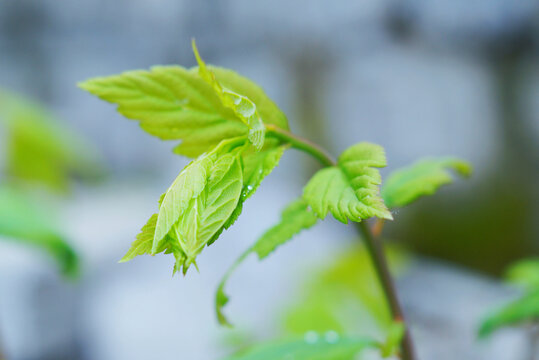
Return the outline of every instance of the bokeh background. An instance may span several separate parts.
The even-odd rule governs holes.
[[[287,115],[293,131],[320,143],[336,154],[358,141],[372,141],[386,147],[389,165],[382,175],[424,156],[454,155],[470,161],[476,171],[470,180],[461,182],[394,214],[395,220],[384,229],[388,240],[413,254],[398,280],[399,289],[416,338],[421,359],[516,359],[525,352],[525,336],[518,330],[506,330],[487,341],[475,341],[475,331],[482,314],[515,293],[497,279],[511,261],[539,253],[539,1],[465,0],[263,1],[227,0],[218,1],[128,0],[104,1],[2,0],[0,4],[0,86],[41,103],[67,128],[82,138],[99,160],[100,175],[88,182],[77,176],[70,191],[53,201],[59,225],[81,258],[80,278],[66,281],[46,254],[11,242],[0,242],[0,344],[8,360],[48,359],[218,359],[239,345],[273,337],[281,332],[285,310],[301,296],[303,285],[313,279],[316,269],[335,260],[342,251],[356,242],[354,231],[329,220],[302,235],[262,263],[249,259],[229,284],[232,300],[227,312],[237,326],[234,331],[218,328],[213,311],[214,292],[219,278],[236,257],[274,222],[289,199],[300,194],[303,184],[319,165],[302,154],[290,151],[248,204],[238,224],[199,257],[200,272],[171,278],[172,259],[163,256],[138,258],[126,264],[117,264],[141,226],[157,207],[157,199],[188,161],[171,153],[174,143],[160,141],[144,133],[135,122],[121,117],[112,107],[77,88],[76,83],[88,78],[161,64],[196,65],[189,43],[194,37],[205,61],[228,67],[258,82]],[[6,132],[0,136],[0,160],[6,156]]]

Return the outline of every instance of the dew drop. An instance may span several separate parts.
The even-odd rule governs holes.
[[[324,337],[327,343],[334,344],[339,341],[339,335],[336,331],[332,330],[330,330],[325,333]]]
[[[309,344],[313,344],[317,342],[319,338],[319,334],[314,331],[309,331],[305,333],[304,338],[305,342]]]
[[[247,188],[248,191],[252,191],[254,187],[252,185],[248,185]]]

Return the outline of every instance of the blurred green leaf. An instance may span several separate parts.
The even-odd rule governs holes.
[[[0,126],[5,127],[7,138],[7,151],[6,168],[1,170],[8,179],[19,182],[40,183],[54,190],[67,191],[72,177],[95,178],[101,175],[102,171],[97,154],[92,148],[81,139],[61,126],[47,110],[32,101],[2,89],[0,89]]]
[[[378,344],[370,339],[356,338],[341,338],[337,333],[331,332],[320,335],[315,332],[307,332],[304,339],[280,341],[259,345],[249,350],[243,354],[227,358],[227,360],[288,360],[292,359],[297,360],[353,360],[357,354],[366,349],[371,348],[377,348]]]
[[[381,193],[385,203],[389,208],[404,206],[414,201],[421,196],[432,195],[437,191],[439,187],[452,182],[451,174],[446,170],[451,169],[460,175],[467,177],[471,175],[472,169],[470,164],[464,161],[453,158],[442,158],[438,159],[426,159],[419,161],[412,165],[395,171],[391,174],[385,182],[382,188]]]
[[[373,217],[393,219],[379,195],[379,186],[382,181],[380,173],[376,168],[384,167],[386,163],[385,154],[383,148],[377,145],[368,143],[358,143],[345,150],[338,159],[338,166],[328,167],[317,172],[310,180],[304,189],[303,197],[312,208],[314,212],[319,218],[324,219],[329,211],[339,221],[346,223],[350,220],[356,222]]]
[[[507,280],[513,283],[518,284],[523,286],[529,290],[535,289],[539,289],[539,258],[529,258],[517,262],[510,267],[507,272],[506,275]]]
[[[77,254],[60,233],[56,227],[52,225],[55,222],[51,218],[49,209],[40,207],[37,202],[30,199],[27,194],[19,190],[4,185],[0,187],[0,236],[16,241],[18,243],[35,246],[43,249],[50,253],[58,263],[63,273],[68,276],[77,276],[79,265],[79,260]]]
[[[515,325],[529,321],[533,321],[539,319],[539,289],[536,290],[525,295],[519,299],[509,304],[494,312],[483,320],[479,330],[479,335],[481,338],[485,338],[501,327]]]
[[[368,253],[363,247],[355,246],[344,252],[330,265],[321,269],[313,270],[312,282],[307,284],[299,301],[286,311],[285,320],[285,329],[292,334],[302,334],[310,330],[322,332],[334,330],[342,333],[353,334],[381,339],[386,337],[393,323],[389,310]],[[407,261],[407,257],[403,252],[388,246],[387,251],[390,266],[394,272],[402,269]]]
[[[381,349],[381,354],[383,357],[387,357],[395,355],[399,351],[400,345],[405,333],[405,326],[403,322],[393,322],[387,331],[387,335],[385,343],[382,344]]]

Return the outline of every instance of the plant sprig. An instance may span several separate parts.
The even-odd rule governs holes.
[[[113,76],[91,79],[78,85],[102,99],[117,105],[120,113],[138,122],[145,131],[164,140],[181,140],[174,152],[194,159],[178,176],[160,200],[158,212],[151,217],[122,261],[126,261],[143,254],[172,253],[175,258],[174,272],[182,269],[184,274],[205,246],[211,245],[223,231],[231,226],[241,213],[243,202],[254,193],[262,181],[277,166],[282,155],[290,147],[303,151],[317,159],[324,166],[307,183],[301,196],[285,209],[280,222],[269,230],[236,261],[220,283],[216,297],[217,317],[222,324],[229,324],[221,309],[229,300],[224,291],[225,283],[232,272],[249,254],[254,253],[263,259],[302,230],[312,227],[329,214],[343,223],[359,223],[358,229],[367,244],[396,326],[388,336],[389,343],[381,350],[387,356],[399,351],[405,360],[414,359],[409,337],[387,267],[384,251],[363,221],[374,217],[383,220],[393,220],[390,208],[409,204],[421,196],[433,194],[439,187],[452,181],[445,169],[452,168],[465,175],[470,172],[469,165],[459,160],[451,159],[430,160],[395,173],[380,195],[382,179],[378,169],[387,165],[384,150],[380,145],[362,142],[351,146],[338,157],[337,161],[323,148],[290,132],[286,117],[256,84],[232,71],[208,65],[202,60],[193,40],[193,50],[199,67],[188,69],[178,66],[153,67],[150,71],[131,71]]]

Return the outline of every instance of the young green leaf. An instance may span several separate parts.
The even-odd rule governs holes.
[[[233,91],[221,85],[214,74],[206,65],[200,56],[193,38],[192,47],[199,67],[198,71],[201,78],[211,86],[225,107],[233,110],[236,116],[244,122],[249,127],[249,139],[256,149],[260,150],[263,145],[265,137],[265,127],[257,110],[255,103],[247,97]]]
[[[79,267],[79,259],[77,254],[73,248],[59,232],[50,216],[50,210],[39,206],[41,202],[33,200],[25,193],[15,188],[4,186],[0,186],[0,236],[4,237],[8,240],[12,240],[18,243],[32,246],[43,249],[49,253],[58,263],[63,273],[67,276],[77,276]]]
[[[217,158],[216,154],[213,152],[207,155],[203,155],[199,158],[193,161],[183,169],[165,193],[159,209],[152,246],[152,254],[156,253],[159,244],[162,240],[171,230],[192,203],[192,199],[197,199],[205,188],[209,174],[208,172]]]
[[[258,152],[244,153],[243,158],[243,178],[244,182],[241,196],[236,208],[222,228],[215,234],[213,239],[208,244],[212,244],[221,233],[233,225],[241,213],[243,208],[243,204],[258,188],[265,177],[270,174],[277,165],[284,152],[289,147],[286,145],[276,147],[270,146],[269,149]]]
[[[243,186],[243,176],[241,164],[241,154],[245,147],[233,147],[246,141],[239,138],[224,141],[209,153],[202,156],[188,165],[180,174],[162,198],[156,221],[151,251],[153,255],[172,238],[178,246],[171,248],[177,259],[177,269],[180,265],[185,273],[198,254],[214,237],[220,230],[229,218],[237,206]]]
[[[260,127],[264,125],[257,122],[258,118],[251,116],[245,124],[245,116],[256,107],[256,112],[265,124],[273,124],[284,129],[288,128],[286,117],[267,96],[262,89],[249,80],[232,71],[206,65],[205,69],[215,75],[215,80],[231,92],[238,95],[239,103],[233,106],[244,118],[239,117],[234,110],[224,105],[218,93],[199,75],[199,68],[188,69],[178,66],[157,66],[147,71],[135,70],[112,76],[94,78],[78,84],[82,88],[104,100],[118,105],[118,111],[127,118],[137,120],[145,131],[164,140],[179,140],[183,141],[173,150],[178,154],[194,158],[212,149],[224,139],[250,134],[251,139],[260,147],[264,140]],[[251,120],[251,127],[247,126]]]
[[[524,286],[528,290],[539,289],[539,258],[530,258],[519,261],[511,266],[508,270],[506,274],[507,280],[513,283],[518,284]]]
[[[282,214],[280,223],[274,226],[264,233],[254,245],[252,250],[257,253],[259,260],[261,260],[265,258],[279,246],[289,241],[295,235],[301,231],[309,228],[315,225],[318,219],[303,199],[299,199],[289,204]]]
[[[349,220],[357,222],[374,216],[385,219],[393,219],[379,195],[378,187],[381,183],[381,177],[379,172],[376,168],[384,167],[386,163],[384,150],[380,146],[368,143],[359,143],[345,150],[339,158],[337,166],[329,167],[321,170],[314,175],[304,189],[303,197],[312,208],[317,216],[323,220],[329,211],[338,220],[346,224]]]
[[[430,195],[434,194],[441,186],[452,182],[452,178],[449,169],[454,170],[457,174],[467,177],[471,175],[472,169],[470,164],[464,161],[453,158],[441,158],[439,159],[428,159],[422,160],[410,166],[397,170],[390,175],[382,188],[381,193],[386,205],[391,208],[404,206],[414,201],[421,196]]]
[[[223,307],[228,303],[229,299],[224,290],[227,280],[235,269],[246,259],[249,254],[254,253],[258,255],[259,260],[264,259],[279,246],[285,243],[302,230],[312,227],[317,221],[317,217],[313,213],[303,199],[299,199],[289,204],[282,214],[280,223],[274,226],[267,231],[259,238],[255,244],[240,256],[226,273],[219,284],[216,295],[216,311],[218,320],[220,324],[230,326],[230,324],[223,312]]]
[[[513,302],[488,316],[482,323],[479,330],[479,337],[483,338],[487,337],[499,328],[537,319],[539,318],[539,289],[536,290],[525,295],[521,298]]]
[[[346,337],[342,338],[335,332],[329,332],[325,334],[318,334],[314,332],[310,332],[306,334],[304,339],[275,342],[259,345],[244,353],[239,355],[227,358],[227,360],[285,360],[289,359],[300,360],[349,360],[354,358],[365,349],[374,349],[378,348],[378,344],[373,340],[362,338],[350,338]]]
[[[210,241],[228,219],[236,207],[239,200],[242,188],[242,172],[239,155],[226,154],[215,161],[209,173],[207,184],[203,192],[196,197],[192,199],[187,209],[173,228],[172,236],[177,239],[186,258],[183,265],[184,273],[200,252]]]
[[[245,135],[248,129],[232,112],[223,106],[211,87],[195,73],[179,66],[159,66],[147,71],[140,70],[125,72],[119,75],[94,78],[79,84],[81,88],[108,102],[118,104],[118,111],[127,118],[139,121],[141,127],[150,134],[165,140],[182,140],[182,143],[174,150],[179,154],[194,158],[211,149],[225,139]]]

